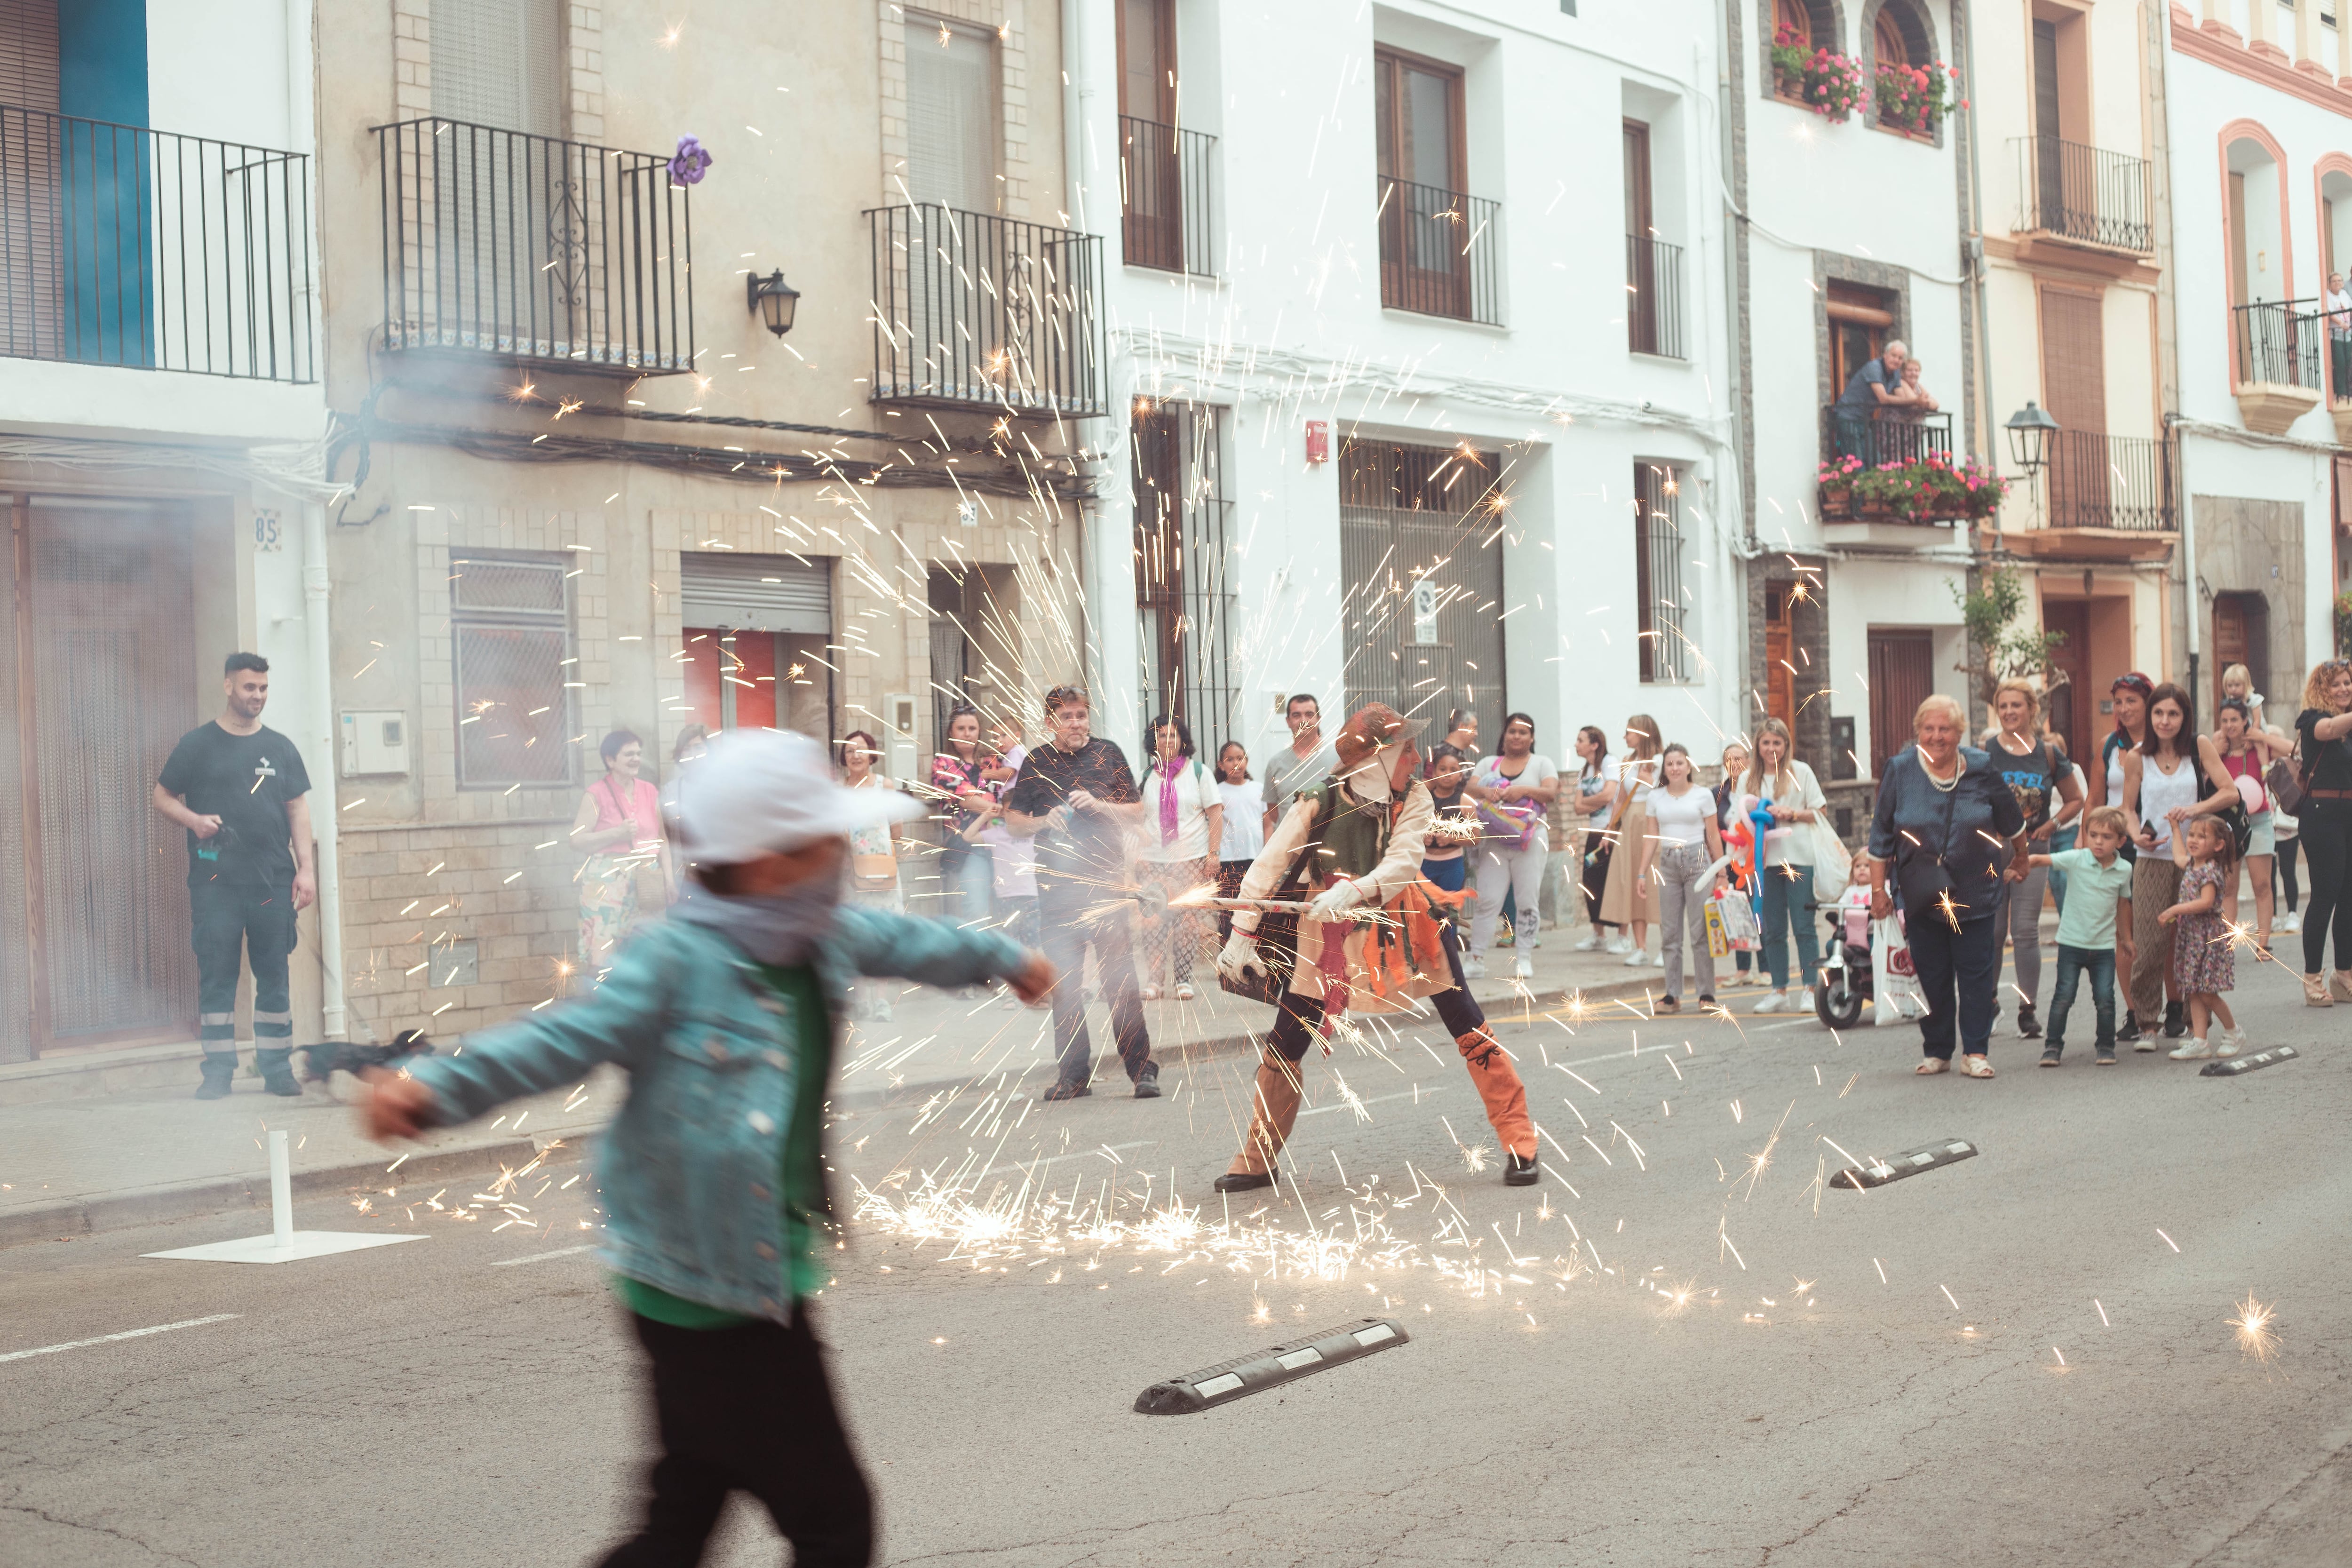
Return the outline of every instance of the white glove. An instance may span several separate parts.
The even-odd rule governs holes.
[[[1258,952],[1258,943],[1255,937],[1236,930],[1231,933],[1217,960],[1216,967],[1221,976],[1237,984],[1244,984],[1247,975],[1254,973],[1263,977],[1267,972]]]
[[[1366,901],[1366,895],[1359,884],[1349,879],[1340,879],[1311,902],[1307,912],[1308,920],[1319,921],[1338,921]]]

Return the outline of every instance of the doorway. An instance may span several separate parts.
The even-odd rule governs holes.
[[[2058,634],[2063,638],[2052,651],[2052,665],[2066,678],[2049,693],[2048,728],[2062,738],[2071,759],[2079,762],[2090,753],[2095,702],[2090,700],[2094,689],[2091,664],[2089,605],[2087,600],[2045,600],[2042,608],[2043,632]]]
[[[1890,759],[1913,746],[1913,720],[1919,704],[1934,691],[1932,636],[1925,630],[1873,630],[1868,633],[1868,657],[1870,674],[1870,742],[1874,776],[1883,778]]]
[[[2249,669],[2252,691],[2267,692],[2269,680],[2267,604],[2262,593],[2225,592],[2214,595],[2213,617],[2213,643],[2214,652],[2211,694],[2203,699],[2209,705],[2219,703],[2223,675],[2231,667],[2242,664]]]
[[[10,592],[0,595],[0,770],[16,801],[0,811],[0,1061],[19,1061],[62,1050],[187,1038],[194,1026],[194,964],[190,948],[184,835],[152,809],[149,792],[175,742],[190,728],[194,632],[189,517],[178,506],[93,504],[17,495],[9,500]]]
[[[748,552],[681,552],[682,618],[678,660],[691,718],[713,733],[729,729],[771,728],[793,730],[824,740],[834,732],[835,669],[825,647],[831,637],[830,572],[826,562]]]

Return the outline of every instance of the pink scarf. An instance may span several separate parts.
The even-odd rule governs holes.
[[[1163,847],[1172,845],[1178,837],[1178,815],[1175,785],[1179,771],[1184,760],[1181,755],[1168,759],[1163,765],[1161,792],[1159,805],[1160,841]]]

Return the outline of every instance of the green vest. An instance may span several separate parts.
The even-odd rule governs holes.
[[[1318,809],[1307,847],[1314,855],[1312,875],[1325,881],[1339,877],[1362,878],[1375,869],[1385,855],[1391,836],[1393,800],[1363,803],[1348,795],[1342,783],[1328,782],[1317,796]]]

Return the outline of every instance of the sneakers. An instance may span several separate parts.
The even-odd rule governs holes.
[[[2042,1028],[2032,1006],[2027,1005],[2020,1008],[2017,1020],[2018,1034],[2021,1038],[2029,1039],[2041,1037]]]
[[[1623,967],[1647,967],[1650,963],[1650,958],[1646,951],[1639,949],[1629,949],[1623,962]]]
[[[1523,955],[1517,958],[1515,966],[1515,978],[1525,981],[1533,979],[1534,972],[1531,961]]]
[[[1790,1010],[1793,1005],[1785,992],[1776,990],[1770,993],[1757,1005],[1753,1012],[1759,1015]]]
[[[2045,1047],[2038,1063],[2041,1068],[2054,1068],[2062,1066],[2062,1051],[2058,1048]],[[2108,1059],[2112,1059],[2111,1052]]]
[[[1134,1098],[1141,1100],[1160,1098],[1161,1094],[1159,1079],[1159,1069],[1156,1063],[1147,1063],[1136,1079],[1134,1086]]]
[[[1632,951],[1632,945],[1629,936],[1621,934],[1611,939],[1602,951],[1612,954],[1622,954]]]
[[[2214,1055],[2218,1058],[2233,1058],[2249,1047],[2242,1026],[2230,1028],[2225,1031],[2222,1043],[2215,1047]]]
[[[1463,960],[1463,973],[1465,979],[1475,980],[1486,978],[1486,969],[1482,956],[1473,954]]]
[[[1042,1102],[1057,1102],[1090,1096],[1092,1091],[1088,1084],[1082,1082],[1074,1083],[1066,1081],[1057,1083],[1039,1097]]]
[[[2207,1040],[2190,1037],[2179,1047],[2168,1053],[2168,1060],[2197,1060],[2211,1058],[2215,1054],[2214,1049]]]
[[[1665,962],[1662,948],[1659,952],[1653,956],[1651,961],[1652,966],[1664,969]]]
[[[2279,916],[2274,925],[2274,930],[2279,932],[2288,933],[2300,932],[2302,926],[2299,911],[2288,910]]]
[[[1597,933],[1590,933],[1572,945],[1572,951],[1580,952],[1591,952],[1600,945]]]
[[[2188,1033],[2188,1027],[2183,1003],[2176,1001],[2170,1001],[2166,1004],[2162,1035],[2167,1038],[2177,1039],[2184,1037]]]
[[[2116,1037],[2118,1043],[2137,1045],[2141,1037],[2139,1025],[2135,1012],[2126,1008]]]

